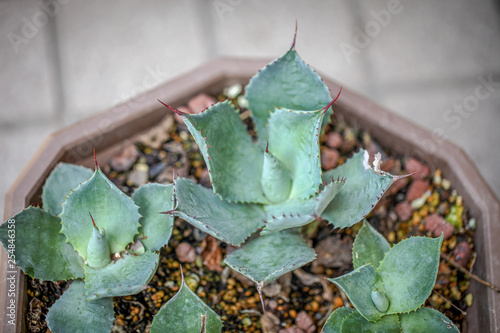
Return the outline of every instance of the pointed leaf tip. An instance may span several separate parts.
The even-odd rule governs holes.
[[[166,107],[180,116],[183,116],[185,113],[168,105],[165,103],[164,103],[158,99],[157,99],[162,105],[166,106]]]
[[[96,230],[98,230],[98,229],[94,220],[90,212],[89,213],[89,214],[91,218],[93,225]]]
[[[342,86],[341,86],[339,91],[337,95],[328,105],[323,108],[324,109],[323,114],[326,113],[326,112],[336,101],[339,97],[342,91]]]
[[[298,27],[298,23],[296,19],[295,24],[295,30],[292,44],[290,48],[290,50],[294,50],[295,48],[297,33]]]
[[[97,171],[98,167],[99,169],[98,164],[96,156],[96,151],[94,146],[93,151],[94,157],[95,167]]]

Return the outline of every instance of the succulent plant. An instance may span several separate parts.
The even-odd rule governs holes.
[[[206,163],[213,189],[205,188],[185,178],[175,179],[176,208],[165,213],[180,217],[194,226],[224,242],[237,246],[245,245],[235,251],[224,260],[226,264],[254,281],[260,289],[265,284],[313,260],[316,254],[301,236],[299,228],[317,219],[323,219],[332,224],[334,228],[346,228],[358,222],[371,211],[382,195],[397,178],[380,170],[380,154],[376,159],[372,168],[368,163],[368,152],[361,150],[341,166],[323,174],[321,169],[319,139],[323,128],[332,112],[331,107],[338,97],[332,99],[328,89],[319,76],[298,56],[293,44],[290,50],[257,73],[246,87],[246,97],[258,137],[256,143],[251,137],[231,101],[223,101],[215,104],[199,114],[184,113],[160,102],[181,116],[199,147]]]
[[[173,185],[147,184],[137,189],[132,198],[128,197],[101,172],[96,162],[95,171],[79,166],[61,163],[51,173],[44,184],[42,196],[43,209],[31,206],[17,214],[0,226],[0,239],[12,260],[27,274],[34,278],[47,281],[75,280],[49,310],[46,319],[51,332],[110,332],[114,319],[114,314],[112,297],[138,293],[145,288],[155,273],[159,260],[158,250],[168,242],[173,224],[173,218],[157,213],[174,207]],[[135,241],[134,252],[127,247]]]
[[[150,333],[174,332],[197,333],[210,333],[221,332],[222,328],[222,319],[200,299],[187,285],[184,280],[181,267],[182,282],[179,291],[165,304],[161,308],[154,318],[150,328]]]
[[[342,307],[333,312],[323,327],[323,333],[377,332],[459,332],[451,320],[436,310],[422,306],[431,293],[436,280],[439,264],[440,250],[443,238],[413,237],[406,239],[391,247],[384,237],[365,220],[356,238],[353,248],[353,261],[354,271],[345,275],[329,280],[334,283],[345,292],[355,309]]]

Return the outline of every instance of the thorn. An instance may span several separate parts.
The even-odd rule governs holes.
[[[167,211],[163,212],[160,212],[160,214],[168,214],[172,215],[175,211],[175,209]]]
[[[157,99],[158,101],[169,109],[174,112],[180,116],[181,116],[185,115],[185,113],[177,109],[173,108],[170,106],[164,103],[158,99]]]
[[[275,216],[271,214],[271,216],[274,220],[275,219],[277,218]]]
[[[207,146],[206,144],[207,148],[212,148],[212,146],[207,144]]]
[[[183,265],[179,263],[181,275],[183,285],[185,281],[184,279],[184,276],[182,266]]]
[[[269,153],[268,146],[269,148],[269,143],[267,140],[266,148],[265,152],[268,153]]]
[[[284,214],[283,212],[283,217],[286,218],[285,212]]]
[[[93,149],[94,159],[96,170],[98,169],[98,163],[96,158],[96,154],[95,147]]]
[[[299,213],[296,214],[298,215],[296,216],[301,217]]]
[[[295,24],[295,31],[293,40],[292,44],[290,48],[290,50],[294,50],[295,48],[296,39],[298,27],[297,19],[296,21]]]
[[[324,109],[323,115],[328,109],[328,108],[332,106],[339,97],[341,93],[342,89],[342,88],[341,86],[338,94]]]
[[[99,230],[96,225],[94,220],[90,212],[89,213],[89,214],[91,218],[93,225],[98,232]]]

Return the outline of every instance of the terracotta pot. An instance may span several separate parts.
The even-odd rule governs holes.
[[[40,203],[41,188],[46,178],[55,165],[60,161],[92,166],[92,147],[97,148],[99,163],[104,164],[113,154],[140,134],[155,126],[167,112],[157,101],[158,97],[174,106],[179,106],[198,93],[203,92],[214,94],[231,84],[237,82],[244,83],[269,61],[222,58],[206,64],[179,78],[158,87],[136,98],[51,135],[43,144],[7,193],[5,200],[4,221],[30,204]],[[412,156],[423,160],[431,167],[440,168],[463,197],[465,204],[477,221],[477,229],[475,235],[475,247],[477,258],[473,273],[496,285],[500,285],[500,242],[496,241],[500,238],[500,204],[473,164],[460,148],[448,142],[433,141],[432,134],[401,118],[361,96],[345,89],[335,105],[335,112],[343,115],[348,122],[367,129],[380,144],[406,156]],[[0,317],[2,321],[2,332],[23,332],[25,327],[26,289],[24,275],[19,269],[9,269],[6,251],[0,246]],[[474,296],[473,306],[469,308],[467,317],[469,332],[494,332],[500,328],[500,294],[471,280],[471,290]],[[340,85],[326,78],[325,82],[331,91],[339,91]],[[15,304],[14,319],[10,317],[10,304]],[[14,274],[16,283],[10,283],[14,279],[6,280]]]

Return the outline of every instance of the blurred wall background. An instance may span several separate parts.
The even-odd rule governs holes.
[[[463,148],[474,161],[495,192],[500,197],[500,130],[500,3],[492,0],[446,0],[436,1],[380,0],[257,1],[243,0],[134,1],[58,0],[0,0],[0,196],[1,198],[47,135],[55,130],[110,107],[219,56],[275,58],[289,49],[297,19],[299,27],[296,48],[303,59],[322,73],[433,132],[428,143],[438,145],[442,136]]]

